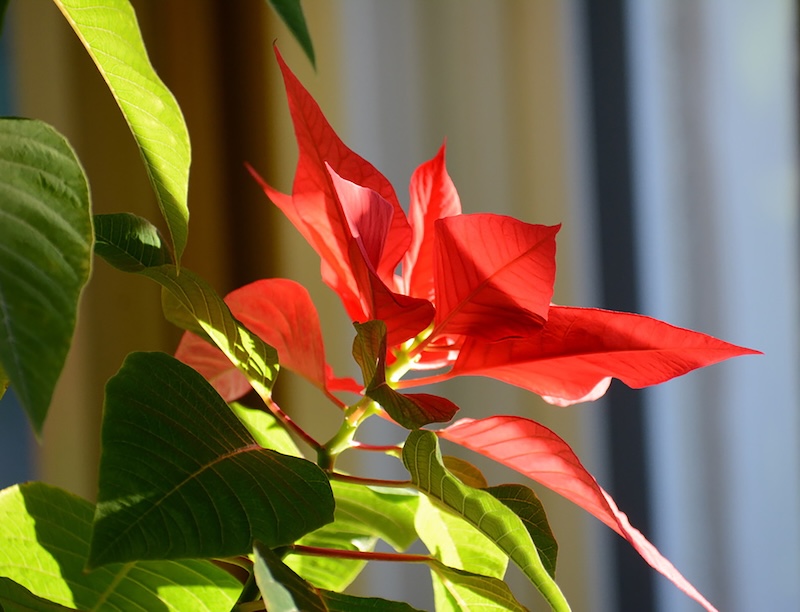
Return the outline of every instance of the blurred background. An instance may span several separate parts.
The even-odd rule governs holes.
[[[564,225],[559,236],[557,302],[640,312],[765,352],[699,371],[655,389],[634,392],[615,382],[604,401],[561,410],[487,380],[475,379],[447,387],[465,417],[491,413],[522,414],[541,421],[564,437],[631,519],[711,602],[724,611],[800,609],[800,459],[798,313],[797,3],[786,0],[606,0],[405,0],[303,0],[318,60],[316,73],[263,0],[134,0],[152,63],[180,102],[192,137],[191,222],[185,265],[204,276],[221,293],[262,277],[291,277],[309,287],[321,314],[328,356],[340,374],[356,374],[349,355],[353,331],[334,295],[319,280],[318,259],[268,201],[243,168],[248,161],[274,186],[289,192],[297,154],[272,47],[274,40],[345,142],[381,170],[406,202],[408,178],[447,138],[447,163],[466,212],[509,213],[529,222]],[[103,386],[131,350],[174,350],[179,334],[162,319],[158,287],[145,279],[121,274],[98,260],[83,300],[76,338],[40,444],[34,440],[11,392],[0,404],[0,486],[40,478],[92,499],[95,492]],[[157,223],[160,217],[135,145],[108,91],[72,31],[49,0],[11,1],[0,48],[0,111],[47,120],[69,137],[89,175],[95,212],[134,211]],[[690,611],[698,607],[642,561],[626,543],[584,512],[532,485],[541,494],[560,545],[559,581],[576,611]],[[357,583],[362,592],[430,606],[430,588],[424,571],[376,565]],[[282,405],[312,431],[333,433],[337,416],[315,392],[289,377],[280,388]],[[541,609],[536,597],[514,578],[515,592],[533,609]],[[515,476],[480,464],[495,485]],[[399,433],[375,430],[371,435],[396,441]],[[395,468],[371,465],[355,466],[370,473]]]

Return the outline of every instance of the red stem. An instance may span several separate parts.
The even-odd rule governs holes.
[[[422,377],[410,379],[402,379],[392,384],[393,388],[398,390],[433,384],[448,380],[453,377],[450,370],[443,373]]]
[[[266,397],[265,402],[271,412],[288,428],[295,432],[299,437],[316,451],[323,449],[323,445],[313,438],[286,414],[274,401],[271,397]]]
[[[388,487],[403,488],[413,486],[413,481],[401,481],[366,478],[348,475],[335,472],[330,472],[328,475],[330,479],[357,484]]]
[[[300,545],[295,544],[288,547],[293,553],[319,556],[374,561],[410,562],[419,563],[426,563],[431,561],[432,557],[428,555],[389,553],[344,550],[338,549],[331,549]]]
[[[403,446],[399,445],[373,445],[355,441],[351,444],[351,448],[359,450],[367,451],[380,452],[386,452],[401,451]]]

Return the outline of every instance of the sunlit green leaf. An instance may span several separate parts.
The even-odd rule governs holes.
[[[522,520],[501,502],[487,492],[467,486],[447,471],[443,464],[436,436],[431,431],[412,431],[403,448],[403,459],[415,486],[455,514],[465,519],[487,536],[517,564],[555,610],[568,610],[569,606],[558,586],[547,571]]]
[[[82,168],[66,140],[52,128],[39,121],[19,119],[0,119],[0,361],[22,406],[26,411],[37,433],[41,431],[56,383],[62,370],[74,331],[79,298],[90,272],[93,234],[88,186]]]
[[[284,564],[271,550],[257,543],[254,550],[255,558],[254,569],[257,582],[269,612],[415,612],[414,608],[405,603],[370,597],[356,597],[315,588]]]
[[[96,216],[96,252],[112,265],[126,271],[135,271],[154,280],[167,290],[196,323],[244,374],[261,397],[268,399],[279,370],[277,352],[235,319],[221,297],[200,277],[185,268],[179,272],[173,264],[160,264],[163,247],[158,241],[158,233],[148,221],[128,213]]]
[[[214,612],[230,609],[243,586],[227,572],[204,560],[152,561],[108,565],[91,572],[84,571],[88,556],[94,507],[91,503],[63,490],[41,483],[26,483],[0,491],[0,574],[14,581],[35,595],[60,605],[83,610],[170,610],[176,612],[191,610]],[[11,591],[0,590],[0,602],[9,610],[14,610],[3,597],[19,599],[15,589],[6,585]],[[32,606],[15,609],[50,611],[59,609]]]
[[[351,550],[371,550],[374,545],[374,538],[381,538],[399,551],[404,551],[416,540],[415,517],[419,496],[387,489],[378,492],[368,486],[340,481],[331,481],[336,503],[334,522],[302,538],[298,543],[303,545]],[[317,587],[338,591],[347,587],[363,568],[364,562],[356,560],[340,560],[317,556],[289,554],[284,561],[288,566]]]
[[[98,499],[89,563],[95,567],[106,563],[144,559],[223,557],[248,553],[255,538],[273,545],[287,544],[333,519],[334,500],[328,480],[316,464],[260,447],[224,401],[199,373],[164,353],[132,353],[106,387]]]
[[[302,454],[287,431],[272,414],[261,409],[248,407],[236,402],[232,402],[228,405],[261,447],[274,450],[288,456],[302,457]]]
[[[171,235],[176,258],[179,262],[187,240],[189,212],[187,202],[189,170],[191,155],[188,131],[180,109],[174,97],[154,71],[146,52],[133,8],[128,0],[53,0],[65,17],[89,53],[110,89],[122,112],[133,134],[144,160],[146,168]]]
[[[267,0],[292,33],[306,54],[312,65],[315,67],[315,56],[313,47],[301,6],[300,0]]]
[[[342,591],[354,581],[366,565],[366,561],[359,559],[345,559],[321,556],[300,554],[288,554],[283,561],[287,566],[315,587],[338,592]],[[346,526],[336,521],[304,536],[296,543],[305,546],[362,552],[374,550],[377,538],[359,533],[345,531]]]
[[[435,577],[434,585],[436,597],[436,612],[461,612],[465,610],[493,612],[500,610],[512,612],[524,612],[528,610],[518,602],[505,582],[497,578],[481,575],[452,568],[440,563],[432,562],[428,564]]]
[[[29,590],[8,578],[0,577],[0,610],[7,612],[63,612],[76,609],[66,607],[35,595]]]

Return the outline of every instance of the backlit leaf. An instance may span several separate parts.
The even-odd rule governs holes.
[[[45,420],[55,385],[61,373],[74,332],[79,298],[90,273],[93,236],[88,185],[82,169],[67,141],[48,125],[38,121],[19,119],[0,119],[0,362],[35,430],[39,433]]]
[[[434,224],[438,219],[461,214],[461,203],[454,185],[445,168],[445,147],[443,144],[436,156],[418,167],[412,175],[410,182],[410,201],[408,218],[412,228],[412,242],[403,259],[403,278],[405,289],[408,295],[434,301]]]
[[[568,444],[549,429],[529,419],[511,416],[496,416],[478,420],[463,419],[437,433],[440,437],[463,446],[488,457],[544,485],[585,509],[627,540],[652,567],[667,577],[683,591],[710,611],[715,609],[640,532],[631,526],[627,518],[583,466]]]
[[[363,485],[333,480],[331,483],[336,501],[335,521],[299,539],[298,544],[317,547],[350,550],[371,550],[379,537],[399,551],[404,551],[416,540],[415,517],[419,497],[416,491],[375,490]],[[347,587],[363,568],[366,562],[360,560],[349,560],[299,554],[290,554],[283,560],[287,565],[315,586],[329,590],[340,591]]]
[[[317,466],[305,460],[263,449],[200,374],[164,353],[132,353],[118,373],[107,382],[98,499],[90,557],[92,567],[116,561],[201,557],[223,557],[248,553],[255,538],[274,546],[288,543],[332,520],[334,501],[327,478]]]
[[[596,399],[604,394],[611,377],[618,378],[630,387],[637,388],[658,384],[691,371],[735,356],[759,353],[753,350],[736,346],[700,333],[676,327],[646,316],[595,309],[551,306],[546,326],[528,338],[491,343],[469,338],[465,343],[449,376],[480,375],[498,379],[537,393],[552,403],[563,405]]]
[[[379,263],[375,267],[378,279],[387,287],[393,287],[395,269],[406,251],[411,239],[411,229],[390,182],[368,162],[350,150],[339,138],[328,123],[319,107],[285,63],[276,48],[276,55],[283,76],[299,151],[299,157],[291,197],[274,190],[252,171],[269,198],[279,207],[322,258],[322,277],[340,296],[352,320],[362,322],[374,317],[364,311],[351,264],[349,228],[334,188],[329,169],[343,179],[375,192],[392,206],[394,213]]]
[[[458,410],[457,406],[448,399],[428,394],[402,394],[391,387],[386,380],[385,370],[386,348],[386,329],[383,321],[370,321],[363,324],[354,324],[357,332],[353,347],[354,358],[361,367],[366,387],[365,394],[382,406],[392,419],[407,429],[414,429],[433,422],[448,422]]]
[[[215,291],[203,279],[185,268],[179,273],[175,265],[161,263],[161,259],[151,254],[163,252],[163,248],[156,244],[157,232],[148,229],[149,221],[128,213],[96,216],[96,251],[112,265],[126,271],[135,271],[156,281],[169,291],[182,308],[223,352],[228,359],[242,372],[261,397],[269,398],[279,369],[277,352],[233,317],[228,307]]]
[[[5,577],[0,577],[0,610],[7,612],[62,612],[70,610],[75,610],[75,608],[68,608],[43,598],[38,597],[21,585]]]
[[[94,506],[89,502],[63,490],[41,483],[34,482],[14,486],[0,492],[0,574],[18,583],[35,596],[54,602],[53,606],[31,602],[10,585],[0,586],[0,604],[7,610],[39,610],[46,612],[62,609],[57,605],[84,610],[168,610],[176,612],[191,610],[214,612],[231,609],[242,588],[241,583],[224,570],[205,560],[161,561],[145,561],[122,564],[111,564],[90,572],[85,571],[89,550]],[[21,606],[16,608],[7,603],[10,597]]]
[[[255,559],[254,569],[259,588],[270,612],[291,612],[295,611],[310,612],[414,612],[416,609],[404,603],[369,597],[356,597],[315,588],[284,564],[273,551],[257,543],[254,551]]]
[[[492,612],[500,610],[512,612],[527,612],[526,608],[519,603],[511,592],[506,583],[497,578],[472,573],[452,568],[437,562],[428,563],[435,578],[434,586],[441,594],[436,601],[436,612],[443,612],[481,611]]]
[[[447,217],[436,221],[434,252],[436,306],[435,333],[460,334],[476,337],[490,342],[514,337],[527,336],[547,320],[555,279],[555,236],[559,228],[525,223],[514,218],[493,214],[475,214]]]
[[[569,610],[569,605],[557,585],[547,571],[540,558],[529,533],[519,517],[489,493],[463,484],[444,468],[436,437],[432,432],[416,430],[411,432],[404,446],[402,457],[416,487],[440,503],[450,511],[468,521],[492,541],[515,562],[548,602],[554,610]]]
[[[128,0],[53,0],[65,17],[92,58],[118,104],[132,132],[144,160],[146,168],[171,235],[176,258],[178,262],[186,244],[189,214],[187,200],[189,169],[191,158],[189,135],[179,107],[174,97],[154,71],[146,52],[133,8]]]
[[[252,408],[233,402],[228,405],[234,413],[244,425],[257,443],[263,448],[274,450],[282,454],[297,457],[303,456],[286,429],[271,413],[259,408]]]

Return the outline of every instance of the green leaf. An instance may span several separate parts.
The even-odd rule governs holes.
[[[542,594],[554,610],[569,610],[569,606],[558,586],[547,571],[522,520],[507,507],[489,493],[463,484],[444,467],[436,435],[428,431],[412,431],[405,444],[402,457],[415,486],[453,513],[464,518],[488,537],[515,562]]]
[[[128,272],[140,272],[147,268],[173,263],[172,256],[163,241],[160,231],[146,219],[130,213],[102,214],[94,216],[95,233],[97,237],[95,252],[116,268]]]
[[[332,591],[340,592],[347,588],[357,577],[366,565],[366,561],[359,559],[348,559],[302,554],[288,554],[284,559],[284,563],[296,573],[315,587]],[[343,525],[335,521],[303,537],[296,544],[312,547],[365,552],[374,550],[377,538],[354,532],[345,531]]]
[[[443,464],[447,470],[465,484],[474,488],[484,488],[488,487],[488,482],[482,473],[477,467],[465,460],[454,456],[443,456]]]
[[[391,387],[386,380],[386,324],[379,320],[372,320],[364,323],[354,323],[357,333],[353,346],[353,356],[361,368],[365,385],[365,395],[376,402],[400,425],[408,429],[413,429],[435,422],[448,422],[458,410],[457,406],[448,399],[427,394],[402,394]]]
[[[287,431],[273,414],[261,409],[248,407],[236,402],[230,402],[229,406],[258,444],[263,448],[274,450],[285,455],[297,457],[302,457],[302,454]]]
[[[464,610],[475,611],[485,610],[491,612],[498,610],[503,610],[511,612],[527,612],[526,608],[519,603],[504,581],[495,578],[455,569],[436,562],[430,562],[431,571],[435,578],[434,585],[436,597],[436,612],[460,612]]]
[[[146,168],[171,235],[176,261],[179,261],[187,240],[189,212],[187,202],[189,170],[191,159],[189,135],[180,109],[174,97],[155,72],[149,60],[141,35],[134,10],[128,0],[54,0],[94,61],[120,108],[132,132],[144,160]]]
[[[336,515],[341,525],[348,525],[347,530],[379,537],[388,543],[397,551],[405,551],[417,538],[415,527],[415,516],[419,499],[418,494],[410,495],[403,490],[396,491],[386,488],[376,491],[373,487],[333,480],[332,485],[337,504]]]
[[[558,545],[550,527],[544,507],[535,492],[526,486],[517,484],[505,484],[484,489],[513,511],[522,521],[532,538],[543,564],[550,575],[555,578],[557,561]]]
[[[194,321],[244,374],[262,398],[269,399],[279,369],[277,352],[235,319],[221,297],[200,277],[185,269],[178,272],[176,266],[162,263],[163,246],[157,242],[158,233],[147,220],[128,213],[96,216],[96,252],[112,265],[126,271],[137,271],[162,285],[167,290]]]
[[[404,551],[416,540],[415,517],[419,496],[415,490],[413,495],[386,490],[378,492],[367,486],[339,481],[331,481],[336,502],[335,521],[302,538],[298,543],[309,546],[349,550],[372,550],[378,536],[399,551]],[[347,560],[299,554],[289,554],[283,561],[292,569],[315,586],[335,591],[341,591],[349,585],[363,568],[365,563],[359,560]]]
[[[8,5],[10,0],[0,0],[0,31],[1,33],[4,23]]]
[[[89,562],[92,567],[119,561],[205,557],[223,557],[249,553],[256,538],[271,546],[287,544],[333,519],[334,501],[328,480],[319,468],[308,461],[261,448],[210,385],[194,370],[164,353],[132,353],[107,385],[103,426],[98,500]]]
[[[395,602],[377,598],[356,597],[315,588],[284,564],[275,553],[257,542],[254,549],[255,558],[254,569],[257,582],[269,612],[357,612],[414,612],[415,608],[401,602]]]
[[[429,498],[423,497],[420,501],[415,523],[420,538],[432,555],[447,566],[500,579],[504,577],[508,563],[508,556],[494,544],[493,540],[462,517],[447,510],[438,508]]]
[[[70,610],[75,610],[75,608],[68,608],[35,595],[21,585],[5,577],[0,577],[0,610],[7,612],[62,612]]]
[[[41,483],[32,482],[11,487],[0,492],[0,575],[10,578],[36,596],[63,606],[85,610],[182,610],[228,611],[235,602],[243,586],[227,572],[204,560],[167,561],[151,561],[109,565],[91,572],[84,571],[88,554],[94,508],[91,503],[63,490]],[[31,606],[22,610],[58,610],[53,608]]]
[[[90,275],[93,234],[88,185],[82,168],[66,140],[48,125],[38,121],[19,119],[0,119],[0,361],[37,434],[41,432],[56,383],[62,370],[74,331],[80,294]]]
[[[306,24],[301,5],[300,0],[268,0],[269,3],[285,24],[293,35],[304,51],[312,65],[316,69],[314,51],[309,32]]]

